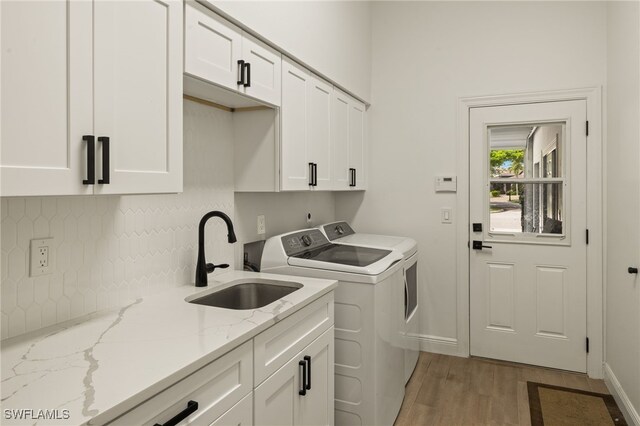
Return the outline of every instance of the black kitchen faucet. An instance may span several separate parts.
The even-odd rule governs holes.
[[[204,232],[205,226],[208,220],[213,217],[218,217],[222,219],[227,226],[228,234],[228,243],[234,243],[237,241],[232,222],[228,215],[219,211],[211,211],[203,216],[199,224],[198,245],[198,254],[195,278],[195,287],[204,287],[208,285],[207,275],[212,272],[217,268],[228,268],[229,264],[223,264],[215,265],[212,263],[206,263],[205,258],[205,253]]]

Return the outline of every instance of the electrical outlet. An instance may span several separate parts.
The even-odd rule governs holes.
[[[48,238],[46,239],[35,239],[30,241],[30,277],[34,277],[49,274],[51,274],[53,269],[53,238]]]
[[[310,212],[306,214],[306,220],[307,224],[311,225],[312,223],[312,215]]]
[[[264,215],[261,215],[257,216],[257,234],[262,235],[266,233],[266,224],[265,217]]]

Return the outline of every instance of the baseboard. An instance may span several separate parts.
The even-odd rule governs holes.
[[[416,335],[411,337],[413,337],[420,341],[420,350],[424,352],[429,352],[447,355],[460,356],[458,349],[458,340],[455,338],[450,338],[438,336],[424,335]]]
[[[609,390],[612,394],[628,423],[636,426],[640,426],[640,415],[631,402],[628,397],[617,378],[607,363],[604,363],[604,380]]]

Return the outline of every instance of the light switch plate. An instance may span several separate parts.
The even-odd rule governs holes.
[[[446,223],[448,224],[453,223],[453,216],[452,218],[453,213],[451,208],[442,208],[441,211],[441,221],[442,223]]]
[[[47,238],[45,239],[35,239],[30,241],[30,277],[35,277],[43,275],[51,274],[53,270],[53,246],[54,238]]]

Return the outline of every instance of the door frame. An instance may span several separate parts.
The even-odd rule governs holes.
[[[456,227],[457,299],[457,317],[458,355],[470,357],[470,249],[468,245],[470,240],[469,163],[470,134],[469,123],[471,108],[577,100],[585,100],[587,104],[587,119],[589,123],[589,132],[587,138],[587,227],[589,231],[589,243],[587,247],[587,314],[586,323],[590,346],[587,358],[587,375],[593,378],[603,378],[604,338],[603,334],[604,302],[603,298],[604,282],[604,251],[603,247],[604,233],[603,223],[604,215],[604,186],[603,173],[605,163],[602,134],[602,122],[601,87],[587,88],[475,97],[463,97],[458,99],[457,141],[456,145],[458,181],[456,199],[459,220]]]

